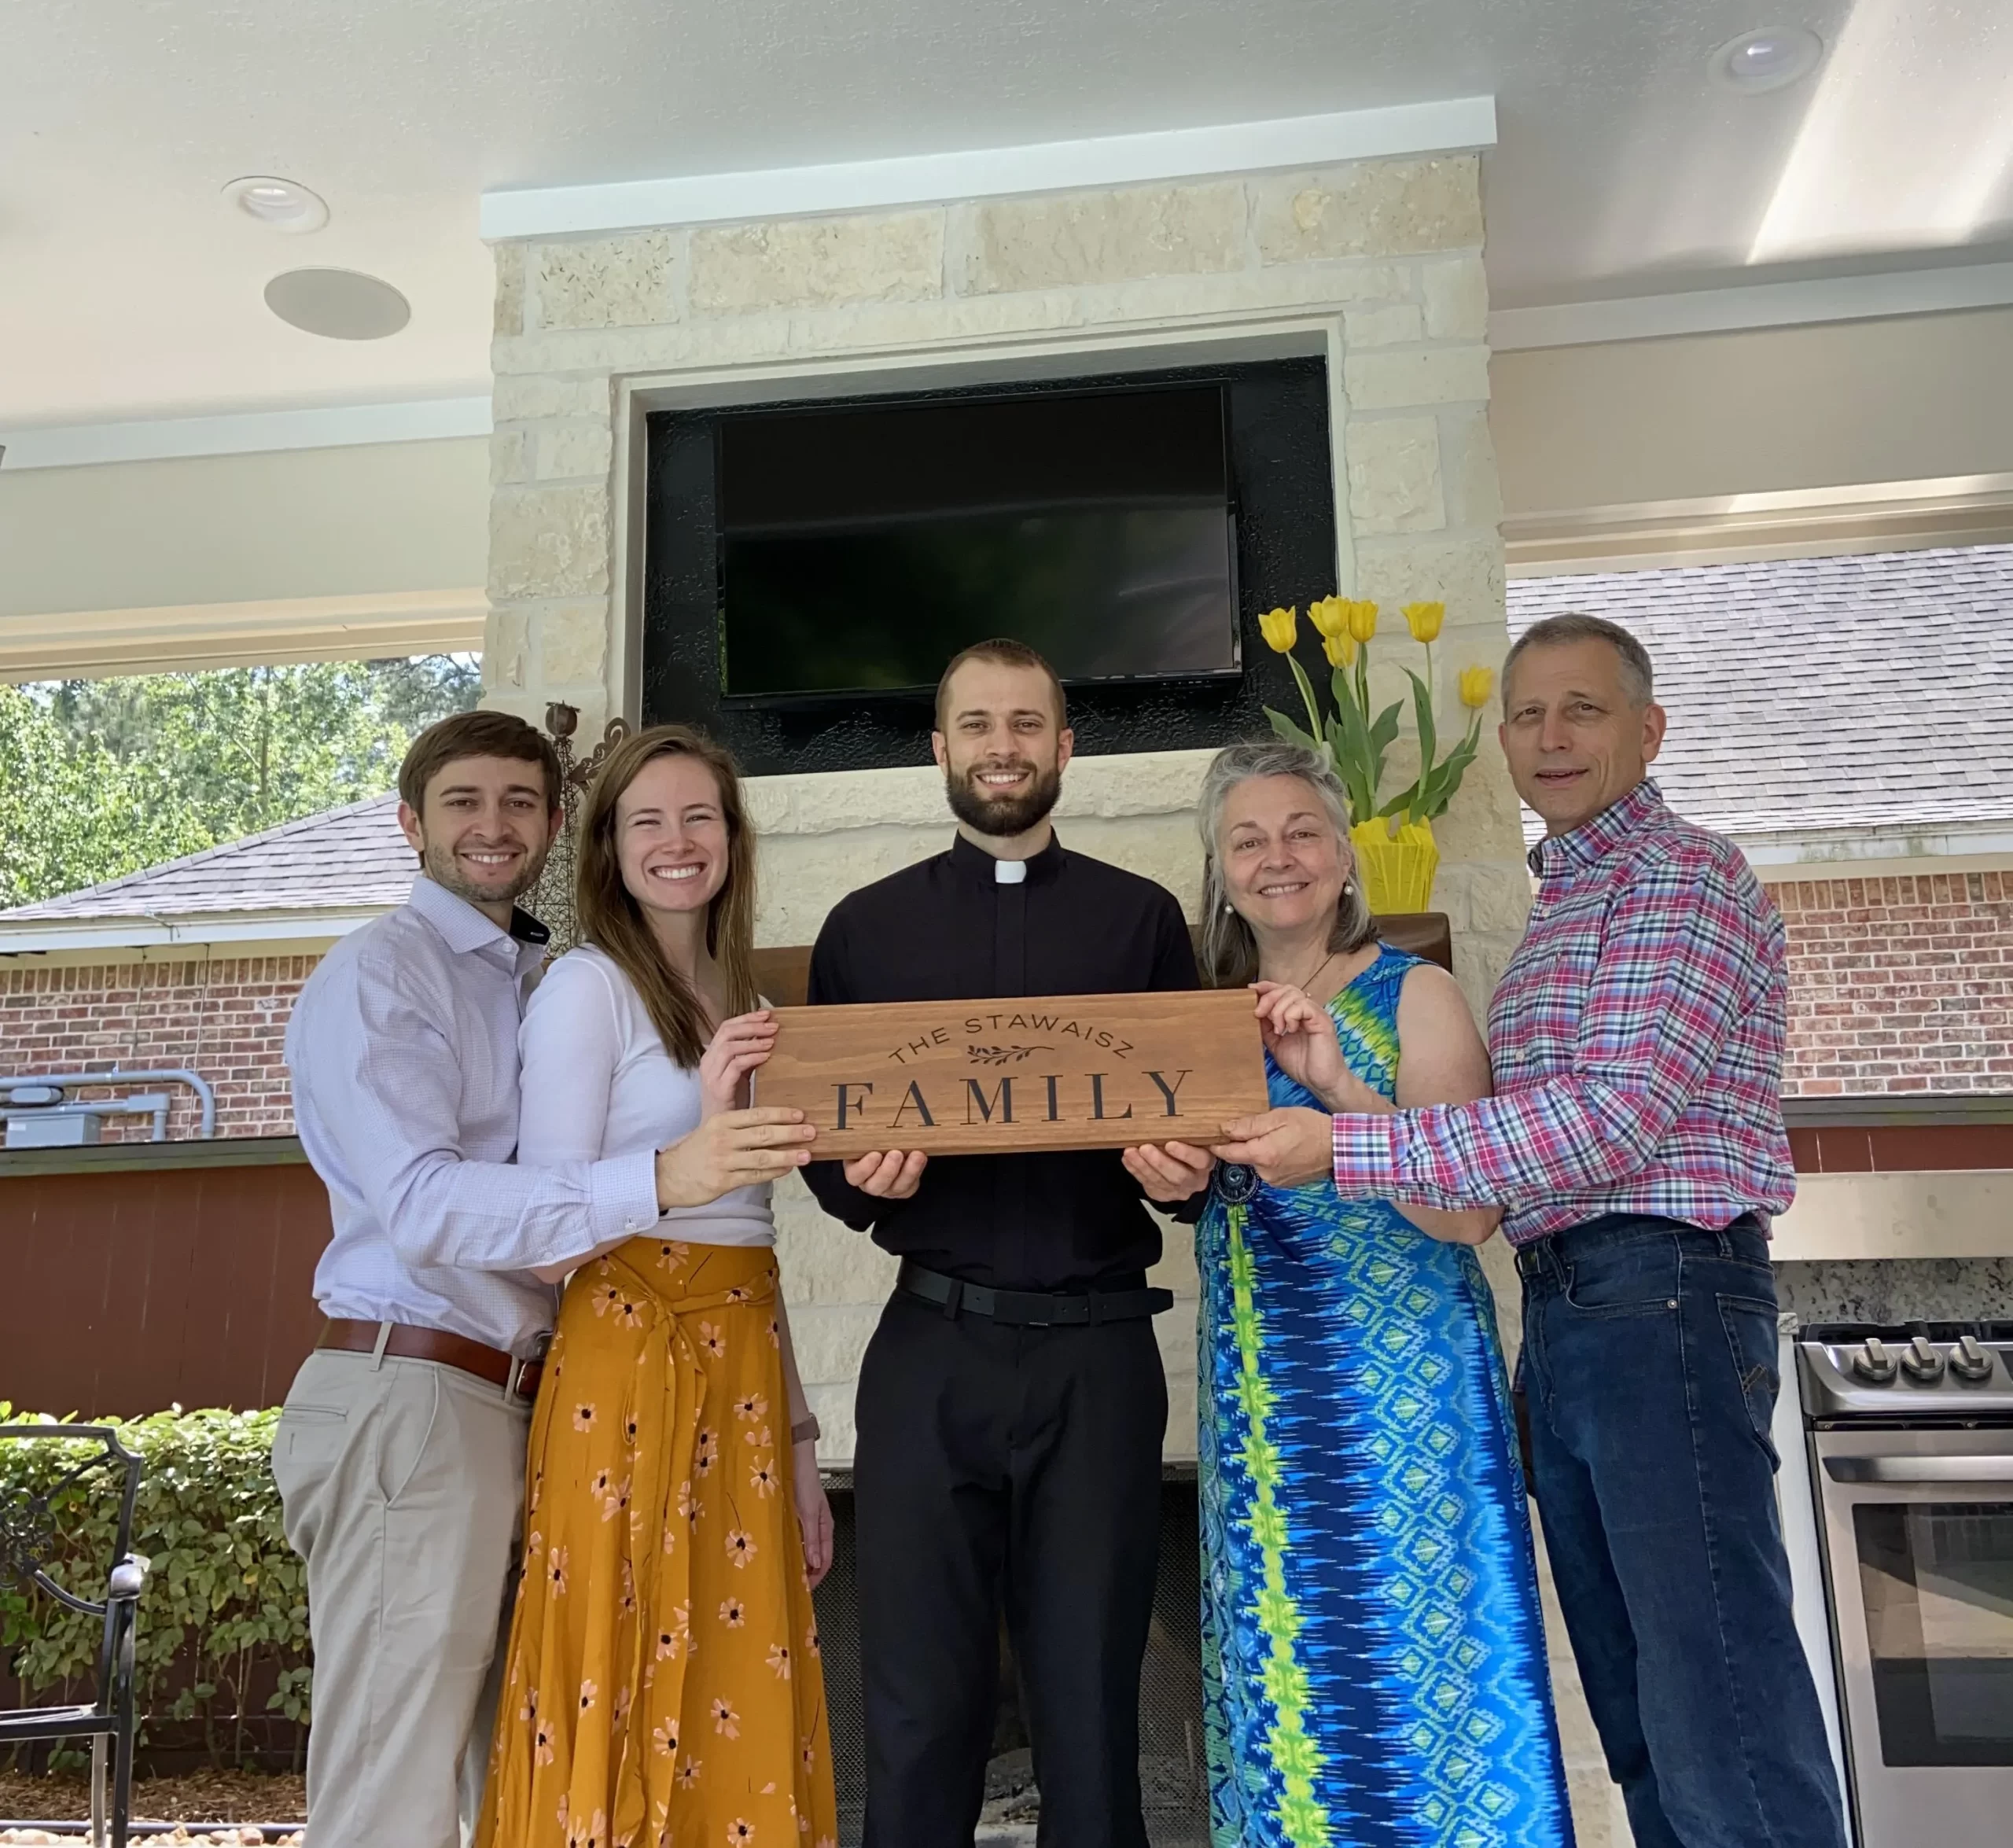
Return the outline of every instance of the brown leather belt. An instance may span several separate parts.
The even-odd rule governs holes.
[[[373,1321],[337,1319],[327,1321],[316,1346],[320,1349],[378,1353],[381,1332],[386,1334],[381,1351],[387,1357],[429,1361],[454,1368],[503,1389],[510,1396],[526,1401],[535,1399],[542,1374],[544,1350],[521,1360],[508,1353],[447,1331],[417,1325],[393,1323],[388,1325]]]

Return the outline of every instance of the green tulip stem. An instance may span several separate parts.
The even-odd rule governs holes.
[[[1323,730],[1310,680],[1295,655],[1288,651],[1286,657],[1297,683],[1308,716],[1310,735],[1319,741],[1323,735]]]

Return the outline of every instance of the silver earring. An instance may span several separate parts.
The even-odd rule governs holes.
[[[1225,915],[1231,915],[1234,911],[1234,905],[1227,902],[1224,904],[1224,910]]]
[[[1347,897],[1353,889],[1351,882],[1345,881],[1341,888],[1341,895]]]

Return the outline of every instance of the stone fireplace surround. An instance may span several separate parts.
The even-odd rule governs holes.
[[[539,723],[550,701],[576,705],[588,739],[612,713],[638,716],[642,649],[644,419],[649,413],[1313,356],[1326,361],[1337,538],[1334,588],[1383,605],[1380,676],[1422,664],[1396,614],[1411,599],[1444,599],[1447,626],[1433,654],[1444,700],[1461,666],[1499,664],[1506,649],[1500,502],[1487,422],[1486,303],[1478,158],[1460,154],[800,219],[659,228],[497,245],[492,486],[484,699]],[[934,769],[877,769],[754,778],[749,791],[760,841],[760,941],[804,944],[843,893],[941,848],[948,823]],[[824,1217],[797,1185],[778,1198],[778,1241],[800,1364],[826,1432],[822,1460],[842,1467],[852,1454],[853,1381],[893,1266],[864,1239]],[[1529,899],[1515,798],[1492,742],[1437,831],[1443,858],[1433,904],[1451,918],[1458,978],[1478,1016],[1520,931]],[[1192,810],[1206,750],[1080,757],[1068,772],[1057,821],[1070,844],[1163,881],[1194,914],[1200,876]],[[1550,1612],[1569,1769],[1585,1848],[1626,1840],[1552,1608]],[[1194,1456],[1195,1277],[1185,1240],[1174,1236],[1158,1275],[1180,1298],[1158,1326],[1170,1381],[1169,1459]],[[1499,1242],[1487,1248],[1507,1341],[1518,1338],[1517,1294]]]
[[[1444,695],[1462,664],[1499,662],[1506,646],[1499,500],[1486,422],[1485,300],[1475,156],[1360,161],[1316,173],[1259,175],[787,221],[673,228],[499,245],[486,699],[537,721],[553,699],[576,706],[587,738],[614,712],[638,716],[642,630],[644,418],[649,413],[1316,355],[1326,363],[1336,536],[1335,587],[1386,606],[1380,669],[1400,690],[1400,664],[1420,660],[1396,618],[1396,606],[1424,596],[1447,602],[1447,628],[1434,652]],[[923,768],[754,778],[749,792],[762,840],[758,934],[764,944],[808,943],[838,896],[941,846],[947,824],[937,773]],[[1191,809],[1206,750],[1081,757],[1070,770],[1058,819],[1069,841],[1168,883],[1193,913],[1200,874]],[[1529,896],[1514,797],[1492,746],[1438,828],[1443,861],[1433,903],[1451,917],[1458,974],[1478,1014],[1520,930]],[[870,1246],[819,1216],[800,1191],[783,1203],[784,1237],[804,1360],[836,1461],[850,1454],[852,1382],[889,1270]],[[1191,1447],[1192,1360],[1168,1316],[1176,1454]],[[1193,1297],[1182,1257],[1169,1257],[1176,1287]]]

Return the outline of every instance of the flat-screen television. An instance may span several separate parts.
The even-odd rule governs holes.
[[[997,635],[1022,640],[1043,653],[1066,683],[1108,682],[1236,675],[1240,662],[1234,515],[1222,387],[1207,384],[1031,392],[734,414],[719,419],[716,441],[723,694],[732,701],[784,701],[933,688],[945,662],[965,646]]]

